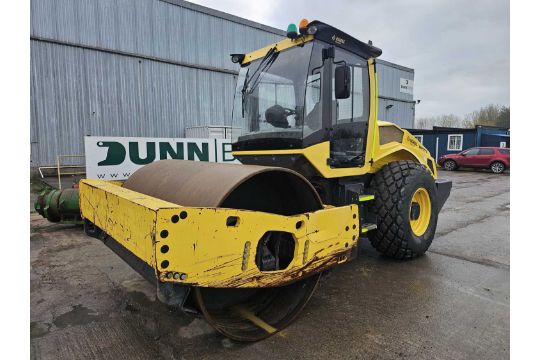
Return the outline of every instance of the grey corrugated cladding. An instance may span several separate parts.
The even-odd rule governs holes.
[[[408,101],[413,101],[413,95],[408,93],[400,92],[400,78],[411,80],[414,80],[414,70],[382,60],[377,60],[377,66],[378,84],[379,96],[388,97]]]
[[[204,65],[232,70],[237,70],[236,64],[231,63],[229,54],[246,52],[275,41],[286,35],[284,32],[264,26],[245,20],[241,23],[239,17],[227,16],[230,20],[201,12],[205,8],[181,1],[137,0],[31,0],[31,36],[108,49],[112,49],[142,55],[153,56],[158,58]],[[216,15],[224,14],[213,10]]]
[[[166,137],[183,137],[185,126],[222,125],[230,118],[237,65],[231,63],[229,54],[247,52],[276,41],[286,35],[284,31],[180,0],[31,0],[31,160],[33,166],[54,164],[58,154],[84,154],[83,135]],[[385,76],[398,76],[378,65],[380,95],[390,94],[395,85],[399,92],[399,79],[386,82]],[[404,112],[389,120],[411,128],[407,120],[412,114]],[[401,107],[396,105],[386,113],[390,115]]]
[[[32,101],[32,127],[35,132],[32,147],[33,162],[37,164],[54,163],[57,154],[83,154],[83,135],[173,137],[183,137],[184,127],[211,124],[220,125],[231,116],[232,96],[236,78],[229,74],[196,69],[84,49],[41,42],[32,41],[31,67],[33,72],[31,87],[32,98],[40,100]]]
[[[400,78],[414,80],[414,70],[409,68],[378,59],[377,62],[378,89],[379,95],[378,119],[392,122],[402,127],[409,128],[414,128],[415,101],[412,94],[405,93],[400,91]]]
[[[233,52],[246,52],[278,40],[286,34],[282,31],[182,1],[129,0],[31,0],[31,160],[33,166],[53,164],[58,154],[84,154],[83,135],[183,137],[185,127],[212,124],[221,125],[231,117],[236,65],[231,63],[229,54]]]
[[[379,97],[378,102],[378,119],[381,120],[393,122],[401,127],[408,128],[413,128],[415,109],[415,104],[413,103],[386,99]],[[387,108],[388,105],[393,105],[389,108]]]

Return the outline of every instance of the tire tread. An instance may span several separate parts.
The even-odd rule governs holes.
[[[402,214],[403,205],[402,198],[402,192],[405,186],[411,183],[413,173],[418,172],[424,172],[429,173],[423,166],[415,162],[408,160],[399,160],[401,161],[392,162],[384,166],[380,171],[375,174],[370,186],[375,195],[372,209],[378,218],[378,225],[377,229],[369,233],[369,238],[371,243],[374,248],[384,255],[396,259],[412,259],[424,253],[418,253],[409,248],[406,236],[405,229],[409,220],[404,218]]]

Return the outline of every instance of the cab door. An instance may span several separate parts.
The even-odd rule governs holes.
[[[360,166],[364,165],[365,141],[369,116],[369,79],[367,61],[342,49],[336,48],[332,66],[332,81],[331,124],[329,133],[331,165],[335,167],[347,167]],[[336,85],[336,76],[339,72],[338,67],[348,67],[350,76],[350,95],[345,98],[336,98]]]

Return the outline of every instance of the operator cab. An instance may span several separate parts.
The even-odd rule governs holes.
[[[233,60],[241,63],[235,94],[233,110],[233,126],[242,128],[241,135],[233,146],[233,151],[280,150],[301,149],[324,142],[330,141],[330,155],[329,164],[334,167],[363,166],[370,107],[370,84],[368,70],[368,59],[379,56],[382,51],[372,45],[361,42],[333,27],[318,21],[313,21],[300,30],[300,34],[288,32],[288,39],[249,54],[234,54]]]

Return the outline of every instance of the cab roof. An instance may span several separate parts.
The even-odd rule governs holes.
[[[317,30],[314,35],[314,38],[347,50],[364,58],[376,58],[382,54],[382,50],[368,43],[363,42],[332,26],[317,20],[310,22],[307,27],[315,26]]]
[[[334,27],[317,20],[308,24],[307,28],[313,26],[317,29],[314,35],[302,35],[295,39],[284,38],[284,39],[248,53],[242,58],[241,65],[244,66],[248,64],[252,61],[261,58],[265,56],[271,48],[275,48],[278,52],[292,47],[306,43],[315,39],[325,42],[344,49],[360,56],[366,59],[371,58],[376,58],[382,54],[382,50],[370,44],[362,42],[338,29]]]

